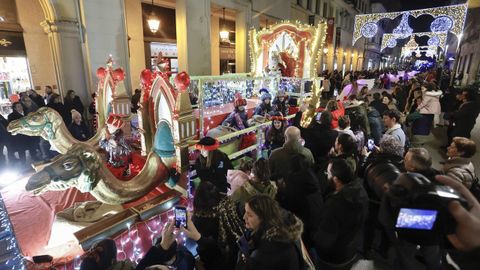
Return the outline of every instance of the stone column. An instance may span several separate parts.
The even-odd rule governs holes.
[[[249,71],[248,61],[249,57],[248,52],[248,28],[247,15],[248,17],[247,11],[243,10],[237,10],[236,14],[235,27],[235,55],[236,73],[244,73]]]
[[[176,0],[176,22],[177,44],[179,71],[185,71],[192,75],[209,75],[211,72],[211,54],[210,19],[211,9],[210,0]]]
[[[218,16],[212,15],[211,18],[211,75],[220,75],[220,39],[219,35],[220,27],[220,19]]]
[[[86,81],[80,36],[77,20],[72,19],[64,19],[60,21],[54,21],[46,20],[40,23],[48,37],[53,60],[56,79],[59,93],[63,98],[68,90],[71,89],[76,90],[77,95],[81,98],[85,105],[89,98],[89,94]]]

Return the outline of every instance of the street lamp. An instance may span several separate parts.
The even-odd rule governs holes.
[[[150,15],[147,20],[147,23],[151,32],[154,33],[156,33],[158,30],[160,25],[160,21],[159,19],[154,12],[154,0],[152,0],[152,10]]]
[[[226,29],[225,24],[225,8],[223,8],[223,19],[222,30],[219,32],[220,36],[222,42],[230,42],[229,37],[229,31]]]
[[[324,60],[327,56],[328,52],[328,48],[326,46],[323,50],[322,61],[322,72],[326,70],[326,64]],[[328,62],[328,57],[327,60]]]

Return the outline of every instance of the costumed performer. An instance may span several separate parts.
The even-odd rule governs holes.
[[[219,141],[211,137],[206,136],[199,141],[195,146],[196,150],[200,150],[200,154],[195,163],[195,170],[201,181],[208,181],[215,185],[220,192],[226,193],[230,185],[227,181],[227,171],[233,169],[233,165],[227,155],[218,149],[220,145]]]
[[[272,109],[272,107],[271,103],[272,97],[268,90],[265,88],[263,88],[258,91],[261,95],[261,103],[256,107],[254,112],[253,115],[259,115],[268,118],[271,113]]]
[[[279,90],[277,93],[277,94],[272,103],[272,110],[274,113],[272,114],[279,113],[284,117],[286,117],[288,114],[289,110],[288,97],[285,92],[284,90]]]
[[[268,154],[269,154],[274,150],[283,146],[285,142],[285,130],[287,125],[286,120],[280,113],[278,113],[271,117],[272,123],[272,125],[267,129],[266,134],[266,139],[265,146],[266,146],[268,150]]]
[[[107,161],[109,165],[116,168],[125,167],[124,176],[126,176],[130,173],[127,173],[131,159],[131,155],[132,151],[130,147],[127,143],[122,130],[121,129],[125,124],[120,115],[109,114],[110,115],[106,123],[106,130],[105,134],[102,138],[99,143],[101,148],[105,150],[107,154]]]
[[[234,105],[235,109],[234,110],[222,123],[223,126],[229,126],[234,128],[238,130],[242,130],[248,127],[247,119],[248,119],[247,113],[245,109],[246,104],[247,106],[247,101],[244,99],[242,97],[238,92],[235,96],[234,101]]]

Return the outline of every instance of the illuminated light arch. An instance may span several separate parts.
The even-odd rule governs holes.
[[[462,34],[465,22],[467,12],[468,4],[462,4],[458,5],[455,5],[440,7],[423,9],[406,11],[397,12],[377,13],[372,14],[356,15],[355,18],[354,30],[352,43],[353,45],[363,36],[361,31],[364,26],[368,24],[377,24],[379,20],[384,19],[388,19],[393,20],[398,17],[404,15],[407,11],[410,16],[416,18],[422,15],[429,15],[435,17],[434,21],[441,17],[447,17],[451,19],[453,23],[449,30],[453,34],[458,37]]]
[[[277,42],[282,42],[282,40],[288,40],[288,42],[293,42],[291,47],[294,55],[289,55],[295,62],[294,77],[305,78],[310,78],[316,76],[316,62],[320,55],[319,52],[324,45],[326,28],[326,24],[323,20],[316,27],[309,25],[298,23],[282,22],[268,27],[268,28],[258,31],[255,29],[250,30],[249,34],[249,38],[251,62],[251,72],[256,76],[263,76],[264,69],[268,64],[270,58],[270,54],[276,50],[273,46],[276,44],[278,39],[283,39]],[[295,53],[298,49],[298,55]],[[280,53],[286,52],[275,51]]]
[[[428,32],[419,32],[415,33],[413,32],[411,37],[417,37],[426,36],[430,38],[437,37],[439,42],[437,46],[441,48],[443,50],[445,50],[447,38],[447,32],[440,33]],[[402,38],[395,34],[388,33],[384,34],[383,34],[381,46],[380,50],[382,51],[386,48],[390,46],[388,46],[388,41],[392,39],[402,39]]]

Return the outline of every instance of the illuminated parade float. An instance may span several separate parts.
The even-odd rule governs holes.
[[[8,187],[3,193],[3,201],[10,215],[2,208],[2,219],[11,231],[9,243],[13,259],[8,261],[9,269],[22,269],[21,258],[48,254],[54,257],[53,263],[60,269],[77,269],[81,260],[80,255],[99,240],[108,237],[116,241],[119,259],[139,260],[151,246],[154,238],[160,234],[163,225],[172,213],[172,206],[180,204],[191,206],[191,194],[197,177],[190,167],[198,153],[193,145],[206,135],[217,138],[222,150],[233,160],[250,156],[262,156],[265,130],[276,119],[291,119],[302,103],[309,104],[301,125],[308,126],[319,106],[323,79],[317,77],[317,63],[325,39],[326,23],[322,22],[316,26],[282,22],[259,31],[251,30],[249,35],[252,66],[251,73],[220,76],[190,76],[183,72],[172,78],[167,66],[160,64],[153,70],[146,69],[140,74],[142,84],[139,114],[131,114],[129,97],[124,84],[125,72],[120,68],[115,68],[111,57],[97,72],[98,86],[96,92],[96,136],[85,142],[76,141],[69,132],[58,113],[46,107],[11,123],[7,128],[11,133],[43,137],[61,154],[44,164],[37,164],[33,175]],[[282,108],[280,116],[271,116],[258,109],[266,97]],[[245,123],[235,112],[237,107],[244,107]],[[35,215],[43,218],[31,220]],[[22,254],[12,252],[20,249]]]

